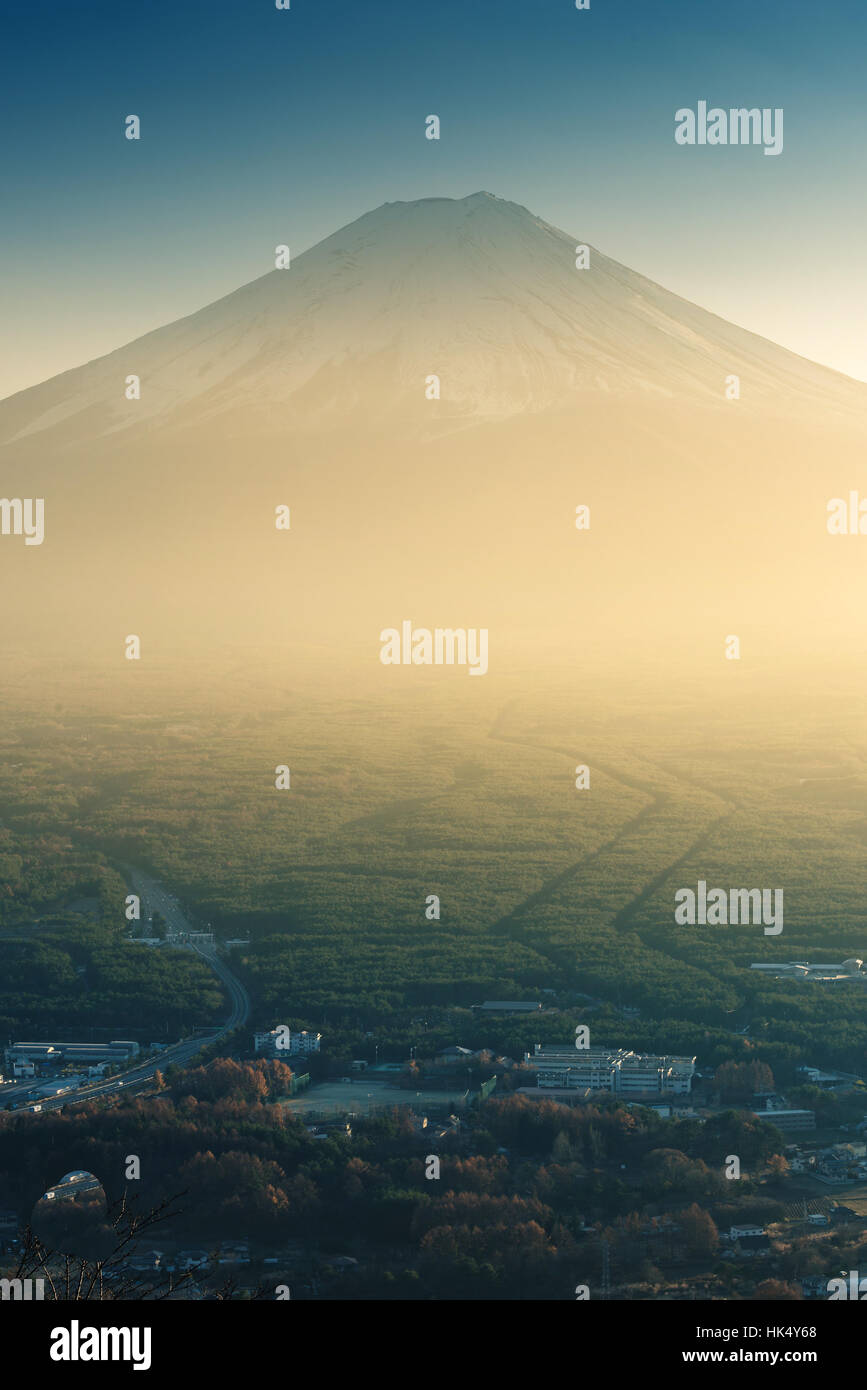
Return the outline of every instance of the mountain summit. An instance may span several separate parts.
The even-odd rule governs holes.
[[[20,533],[0,539],[0,581],[16,598],[0,621],[12,645],[72,644],[118,655],[124,634],[139,634],[148,654],[194,643],[301,641],[330,652],[358,648],[362,670],[380,667],[378,633],[411,621],[428,630],[458,626],[491,631],[491,673],[501,669],[517,633],[556,650],[676,641],[719,652],[724,634],[737,633],[751,653],[807,622],[833,642],[849,642],[864,578],[861,550],[826,530],[828,500],[848,498],[863,473],[867,387],[803,360],[680,299],[590,247],[586,269],[575,266],[579,242],[513,203],[479,192],[467,198],[388,203],[360,218],[292,261],[185,319],[0,403],[0,458],[7,509],[44,499],[44,545],[28,545]],[[141,399],[124,396],[129,376],[140,378]],[[726,397],[730,377],[740,378],[740,398]]]
[[[586,269],[575,267],[580,238],[562,232],[516,204],[482,191],[462,199],[434,198],[385,204],[349,224],[291,261],[197,312],[0,403],[0,440],[58,428],[76,438],[142,424],[188,425],[197,418],[251,411],[267,417],[273,426],[334,421],[355,410],[375,418],[425,399],[426,378],[439,377],[441,416],[487,420],[567,406],[589,393],[672,401],[723,402],[727,376],[740,376],[744,401],[787,409],[797,402],[863,410],[866,387],[805,360],[674,295],[589,246]],[[141,400],[126,401],[123,384],[131,373],[141,380]]]

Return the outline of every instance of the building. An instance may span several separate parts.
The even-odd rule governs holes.
[[[81,1078],[77,1076],[73,1077],[67,1077],[65,1081],[59,1082],[55,1081],[39,1087],[35,1093],[39,1098],[48,1099],[52,1099],[64,1094],[73,1089],[80,1084]]]
[[[140,1049],[138,1042],[117,1040],[107,1044],[50,1042],[21,1042],[10,1045],[5,1052],[7,1065],[14,1071],[16,1064],[31,1064],[35,1066],[54,1065],[82,1062],[124,1064],[138,1056]]]
[[[629,1109],[635,1106],[651,1110],[662,1118],[691,1118],[698,1119],[701,1123],[705,1123],[692,1106],[674,1106],[670,1104],[657,1104],[646,1101],[630,1101],[625,1103]]]
[[[755,1117],[775,1126],[784,1133],[812,1130],[816,1127],[814,1111],[809,1110],[771,1110],[760,1112],[753,1111]]]
[[[803,960],[781,963],[753,963],[750,969],[764,972],[776,979],[790,979],[828,983],[856,979],[867,982],[867,974],[864,970],[864,962],[857,958],[850,958],[840,963],[813,963]]]
[[[535,1001],[509,1001],[495,1000],[493,1001],[486,1001],[477,1007],[484,1011],[493,1012],[502,1012],[527,1013],[541,1011],[542,1003]]]
[[[320,1052],[321,1034],[305,1030],[294,1032],[284,1025],[266,1032],[258,1032],[254,1034],[254,1046],[256,1054],[271,1058],[285,1059],[292,1056],[307,1056]]]
[[[808,1083],[825,1089],[845,1086],[861,1080],[856,1074],[837,1071],[827,1071],[819,1068],[803,1066],[797,1069],[799,1075],[803,1076]]]
[[[104,1198],[104,1193],[100,1181],[91,1173],[85,1170],[73,1170],[62,1177],[59,1182],[43,1194],[42,1200],[74,1200],[80,1197],[98,1194]]]
[[[799,1150],[791,1154],[791,1146],[787,1146],[787,1153],[790,1171],[796,1174],[808,1172],[816,1168],[816,1160],[815,1155],[808,1153],[804,1153]]]
[[[291,1037],[291,1030],[285,1029],[274,1029],[267,1031],[254,1033],[254,1049],[257,1055],[261,1055],[270,1058],[275,1058],[279,1055],[285,1058],[289,1052],[289,1044]]]
[[[185,1249],[178,1252],[174,1260],[174,1268],[181,1271],[198,1270],[206,1271],[213,1259],[205,1249]]]
[[[769,1237],[765,1235],[741,1237],[737,1243],[737,1252],[743,1256],[757,1257],[770,1254],[771,1248]]]
[[[537,1043],[533,1054],[525,1054],[524,1063],[536,1068],[538,1087],[576,1089],[630,1096],[674,1094],[689,1094],[695,1072],[695,1058],[648,1055],[621,1049],[612,1050],[547,1047]]]

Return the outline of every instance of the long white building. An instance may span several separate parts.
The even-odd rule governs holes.
[[[639,1054],[623,1049],[577,1049],[573,1047],[547,1047],[537,1043],[532,1054],[525,1054],[525,1063],[536,1068],[538,1087],[578,1089],[612,1093],[627,1096],[677,1094],[690,1094],[696,1058]]]
[[[140,1052],[139,1042],[115,1040],[109,1043],[74,1043],[53,1041],[25,1042],[14,1043],[5,1049],[6,1065],[11,1068],[20,1067],[24,1076],[29,1065],[35,1066],[75,1062],[103,1062],[119,1064],[133,1060]]]
[[[812,963],[802,960],[787,962],[772,962],[752,963],[751,969],[771,975],[776,979],[795,979],[820,982],[832,982],[854,980],[867,981],[867,973],[864,969],[864,962],[859,958],[851,958],[839,963],[816,962]]]
[[[284,1026],[268,1031],[254,1034],[255,1053],[271,1058],[281,1059],[289,1056],[308,1055],[320,1052],[321,1040],[321,1033],[305,1030],[294,1032]]]

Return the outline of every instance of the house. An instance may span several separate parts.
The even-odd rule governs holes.
[[[814,1154],[800,1151],[796,1148],[794,1153],[790,1154],[788,1158],[790,1170],[793,1174],[808,1172],[815,1169],[817,1160]]]
[[[759,1237],[764,1235],[765,1231],[764,1226],[754,1224],[733,1225],[728,1232],[728,1239],[737,1241],[747,1238]]]
[[[201,1268],[206,1268],[211,1261],[207,1251],[199,1249],[180,1250],[175,1258],[175,1268],[184,1271]]]
[[[127,1262],[130,1269],[138,1273],[154,1272],[160,1268],[164,1252],[152,1250],[143,1253],[132,1255]]]
[[[221,1265],[226,1264],[250,1264],[249,1241],[223,1242],[220,1250],[218,1263]]]
[[[848,1142],[836,1144],[832,1146],[832,1151],[835,1157],[850,1161],[856,1159],[862,1159],[867,1157],[867,1144],[863,1141]]]

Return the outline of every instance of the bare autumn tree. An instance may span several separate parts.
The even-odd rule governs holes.
[[[768,1171],[771,1177],[776,1179],[785,1177],[790,1172],[790,1166],[788,1161],[783,1154],[773,1154],[768,1160]]]
[[[197,1287],[197,1270],[180,1272],[155,1270],[144,1275],[130,1269],[127,1263],[138,1252],[142,1238],[181,1213],[176,1204],[184,1193],[164,1199],[159,1205],[143,1213],[135,1211],[135,1199],[130,1200],[125,1193],[107,1209],[106,1220],[115,1237],[113,1248],[104,1258],[92,1259],[48,1248],[27,1224],[14,1277],[20,1279],[41,1278],[50,1292],[49,1301],[158,1301],[180,1296]],[[222,1284],[207,1291],[216,1299],[233,1299],[239,1297],[237,1282],[228,1277]],[[243,1296],[259,1300],[267,1295],[260,1285]]]
[[[687,1251],[692,1256],[700,1256],[709,1255],[716,1246],[718,1238],[717,1228],[709,1214],[694,1202],[678,1215]]]

